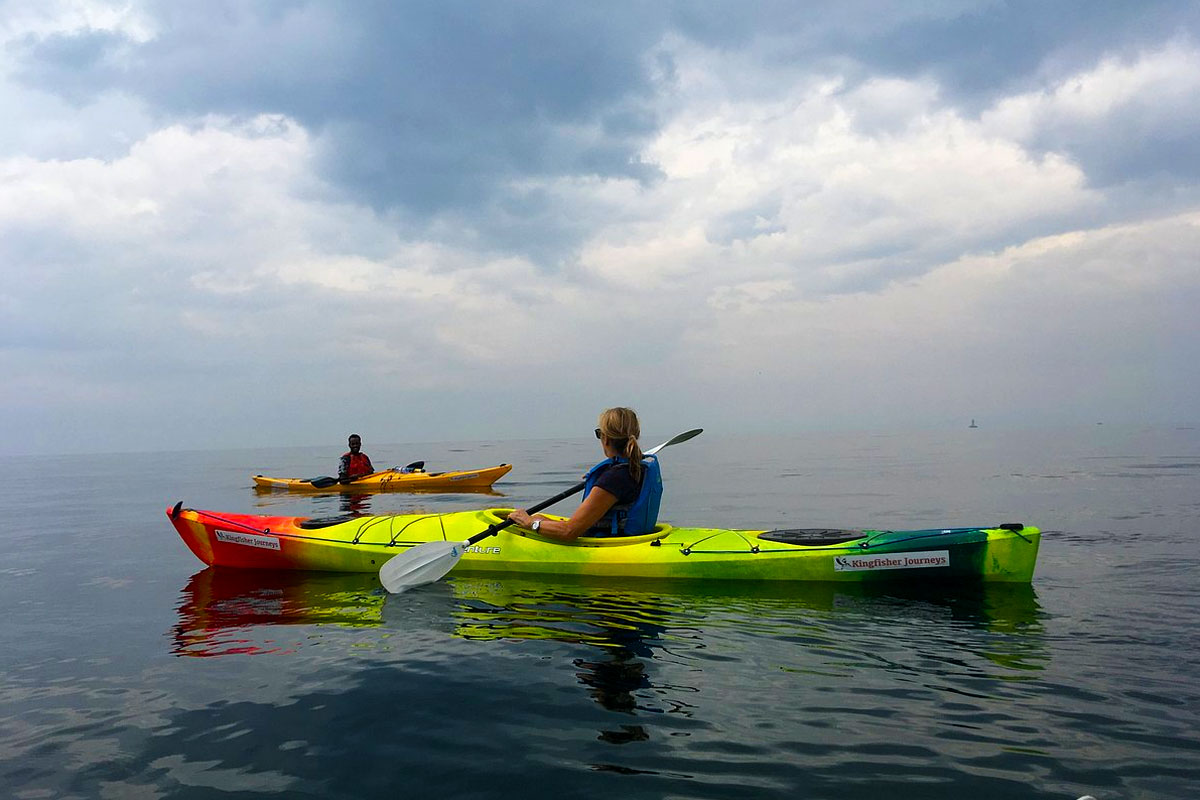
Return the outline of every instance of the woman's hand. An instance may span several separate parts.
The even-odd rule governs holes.
[[[515,509],[508,515],[507,519],[522,528],[529,528],[532,523],[532,518],[524,509]]]

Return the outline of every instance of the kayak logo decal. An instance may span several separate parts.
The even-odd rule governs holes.
[[[281,548],[279,539],[275,537],[219,530],[215,530],[215,534],[218,541],[226,543],[279,551]]]
[[[464,552],[487,555],[498,555],[501,551],[501,547],[497,546],[481,547],[477,545],[472,545],[464,548]]]
[[[867,571],[937,567],[946,567],[950,565],[949,550],[889,554],[841,556],[834,557],[834,571]]]
[[[480,474],[476,473],[469,474],[465,474],[452,476],[448,477],[450,481],[459,481],[469,479],[478,478]]]

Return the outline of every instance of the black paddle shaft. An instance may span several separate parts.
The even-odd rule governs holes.
[[[584,488],[587,481],[582,481],[576,485],[549,499],[527,509],[527,513],[534,514],[559,502]],[[703,429],[697,428],[679,434],[666,442],[646,451],[645,455],[652,455],[669,446],[689,440],[702,433]],[[503,529],[513,524],[511,520],[506,519],[491,526],[484,531],[469,538],[465,543],[469,544],[475,544],[484,539],[494,535]]]
[[[582,490],[586,482],[581,482],[576,485],[549,499],[527,509],[528,513],[533,514],[549,507]],[[506,519],[467,539],[467,544],[474,544],[496,534],[501,530],[513,524],[512,520]]]

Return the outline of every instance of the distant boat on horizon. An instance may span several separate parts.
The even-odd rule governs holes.
[[[978,428],[978,426],[976,423],[975,419],[972,418],[969,428]]]

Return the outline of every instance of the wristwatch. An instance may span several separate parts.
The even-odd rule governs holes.
[[[531,530],[538,533],[542,520],[536,519],[532,523]]]

